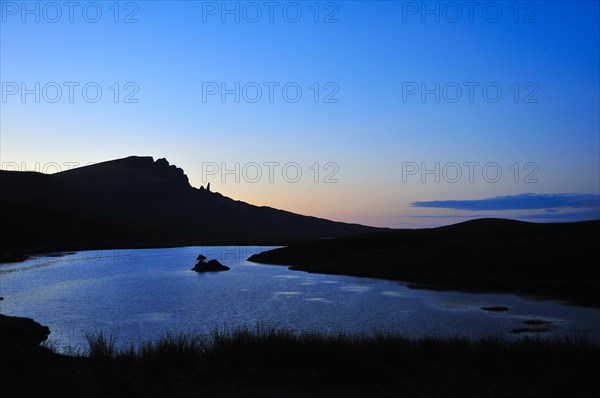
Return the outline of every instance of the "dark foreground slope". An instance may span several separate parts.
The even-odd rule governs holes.
[[[323,237],[342,236],[378,230],[374,228],[300,215],[267,207],[260,207],[233,200],[218,193],[192,187],[183,171],[162,159],[155,161],[150,157],[131,157],[79,168],[51,175],[29,172],[0,171],[0,216],[3,228],[3,238],[0,244],[0,261],[23,260],[23,253],[89,249],[198,245],[284,244]]]
[[[297,334],[283,330],[259,328],[230,332],[216,332],[210,336],[168,335],[159,341],[143,343],[139,348],[118,349],[118,342],[106,335],[89,336],[89,353],[72,357],[60,356],[40,347],[6,351],[0,358],[0,394],[4,397],[189,397],[338,397],[342,398],[385,397],[426,397],[435,398],[496,397],[500,398],[561,397],[591,398],[600,395],[600,347],[593,343],[572,339],[527,339],[508,341],[493,339],[478,340],[427,338],[412,340],[399,335],[384,334],[375,336],[325,335],[314,333]]]
[[[600,281],[595,276],[599,269],[597,264],[600,221],[553,224],[539,224],[497,219],[482,219],[449,226],[431,229],[401,230],[367,234],[294,245],[261,253],[250,257],[251,261],[270,264],[291,265],[293,269],[311,272],[354,275],[400,280],[435,285],[442,287],[507,291],[537,294],[552,298],[565,299],[581,304],[600,306]]]

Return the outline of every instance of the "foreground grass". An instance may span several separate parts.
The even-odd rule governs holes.
[[[600,397],[600,346],[589,342],[571,338],[506,341],[499,339],[484,339],[473,341],[457,338],[450,339],[434,338],[410,339],[390,333],[367,336],[346,335],[298,334],[285,330],[259,327],[228,332],[218,331],[209,336],[175,335],[169,334],[154,342],[146,342],[134,347],[118,347],[114,338],[101,334],[88,336],[89,350],[85,355],[66,357],[44,350],[33,353],[16,355],[8,362],[3,358],[1,394],[7,396],[192,396],[263,397],[330,396],[356,397],[375,396],[453,397]]]

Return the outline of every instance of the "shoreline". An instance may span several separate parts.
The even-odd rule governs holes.
[[[180,244],[176,243],[170,244],[126,245],[87,245],[83,246],[75,245],[68,245],[46,249],[42,248],[23,251],[6,251],[0,253],[0,265],[20,263],[28,260],[34,257],[60,257],[87,251],[103,251],[126,250],[141,250],[164,249],[194,247],[240,247],[244,246],[253,247],[263,247],[272,249],[286,246],[286,244],[258,243],[235,243],[231,244],[217,243],[186,243]]]
[[[482,219],[435,229],[405,230],[365,234],[325,241],[296,244],[253,255],[248,260],[256,263],[286,266],[293,270],[315,273],[344,275],[400,281],[416,287],[473,292],[486,292],[516,294],[540,299],[564,301],[571,305],[600,308],[600,282],[595,276],[595,267],[589,264],[597,252],[596,236],[600,233],[600,220],[573,223],[539,224],[496,219]]]
[[[263,247],[272,249],[251,256],[246,260],[259,264],[286,267],[290,270],[316,274],[350,276],[401,282],[411,289],[441,291],[453,291],[477,294],[509,294],[516,295],[529,300],[540,301],[554,301],[563,305],[592,308],[600,308],[600,298],[594,291],[574,292],[568,289],[545,288],[526,286],[520,283],[485,281],[462,281],[455,276],[451,280],[434,275],[428,275],[427,271],[410,274],[397,270],[371,268],[369,269],[341,268],[334,264],[324,264],[318,260],[314,260],[307,264],[289,264],[303,261],[302,257],[295,254],[278,255],[279,251],[306,247],[311,245],[305,243],[297,245],[283,246],[273,250],[274,244],[236,245],[209,245],[216,247],[248,246]],[[14,261],[8,262],[0,262],[0,269],[4,265],[21,263],[37,256],[42,257],[56,258],[70,255],[82,251],[107,250],[144,250],[210,246],[207,245],[158,246],[154,245],[147,247],[121,247],[74,249],[14,255]],[[8,258],[5,256],[0,259]]]
[[[374,273],[366,273],[325,269],[320,269],[316,267],[262,262],[251,258],[259,255],[254,255],[246,260],[259,264],[282,267],[286,267],[290,270],[312,274],[335,275],[374,279],[385,281],[394,281],[402,283],[408,288],[417,290],[450,291],[477,294],[503,294],[516,295],[528,300],[539,301],[553,301],[563,305],[588,308],[600,308],[600,302],[597,302],[595,296],[593,301],[567,295],[560,296],[529,289],[513,289],[505,287],[496,287],[438,283],[426,278],[419,278],[409,279],[405,277],[387,276]],[[42,257],[57,258],[71,255],[80,251],[97,250],[142,250],[195,247],[196,246],[179,246],[132,248],[89,249],[85,250],[50,252],[25,255],[23,259],[10,262],[0,262],[0,266],[23,262],[37,256]],[[262,245],[217,245],[213,247],[250,246],[262,247]],[[264,245],[266,247],[272,247],[277,245]]]
[[[468,293],[473,294],[498,294],[515,295],[527,300],[536,301],[552,301],[562,305],[587,308],[600,308],[600,303],[591,302],[586,300],[581,300],[565,297],[559,297],[552,295],[546,295],[538,291],[532,290],[488,287],[481,287],[466,285],[452,285],[439,283],[435,283],[418,279],[413,280],[391,277],[379,276],[371,274],[354,273],[337,271],[328,271],[302,266],[290,266],[283,264],[262,263],[257,261],[252,261],[258,264],[286,267],[290,270],[311,274],[332,275],[347,276],[372,279],[386,281],[393,281],[402,283],[409,289]]]

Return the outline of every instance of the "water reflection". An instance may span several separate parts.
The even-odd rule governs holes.
[[[488,335],[515,338],[534,335],[551,336],[566,333],[590,337],[600,341],[600,310],[562,305],[551,301],[534,301],[511,295],[495,294],[474,294],[446,291],[414,290],[398,282],[333,275],[311,274],[289,270],[285,267],[261,265],[247,262],[245,258],[263,249],[259,247],[231,247],[227,248],[187,247],[188,248],[81,252],[58,257],[36,257],[23,263],[0,266],[0,295],[4,296],[0,309],[5,314],[30,317],[51,328],[50,342],[59,349],[80,349],[85,346],[85,333],[99,331],[115,334],[123,342],[138,342],[143,339],[154,339],[166,332],[210,333],[217,328],[255,327],[257,323],[301,331],[344,332],[354,333],[397,332],[412,336],[435,335],[477,337]],[[190,271],[200,253],[231,267],[231,271],[201,275]]]

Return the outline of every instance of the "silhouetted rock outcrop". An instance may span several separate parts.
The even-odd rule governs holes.
[[[490,312],[506,312],[510,309],[508,307],[504,306],[489,306],[485,307],[481,307],[482,310]]]
[[[21,345],[36,346],[47,339],[50,332],[49,328],[40,324],[29,318],[25,318],[1,315],[0,316],[0,343],[3,345]]]
[[[192,269],[193,271],[200,272],[207,272],[226,271],[231,269],[225,266],[215,259],[205,262],[205,256],[201,255],[198,258],[198,262]]]

